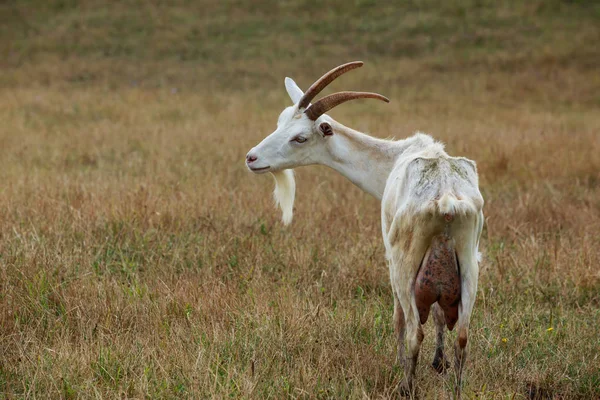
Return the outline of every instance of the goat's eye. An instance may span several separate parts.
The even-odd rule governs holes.
[[[292,141],[299,143],[303,143],[307,141],[307,139],[301,136],[297,136],[292,139]]]

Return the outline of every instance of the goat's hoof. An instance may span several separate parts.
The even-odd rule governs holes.
[[[405,383],[401,383],[398,389],[398,393],[400,397],[410,397],[411,395],[411,390],[409,386]]]
[[[445,374],[446,372],[450,367],[450,363],[444,358],[435,358],[432,363],[432,367],[437,373],[441,374]]]

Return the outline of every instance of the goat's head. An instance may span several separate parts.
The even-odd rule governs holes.
[[[373,98],[388,102],[387,98],[378,94],[363,92],[340,92],[326,96],[313,104],[310,103],[325,87],[342,74],[363,65],[362,61],[355,61],[336,67],[324,75],[318,80],[304,93],[291,78],[285,78],[285,86],[288,94],[294,104],[283,110],[279,117],[277,124],[277,129],[251,150],[246,157],[246,165],[253,172],[258,174],[269,172],[273,173],[276,181],[275,194],[275,200],[281,206],[283,213],[283,220],[286,225],[291,222],[295,190],[294,178],[291,168],[318,163],[327,156],[327,142],[334,132],[327,118],[324,114],[336,106],[350,100],[362,98]]]

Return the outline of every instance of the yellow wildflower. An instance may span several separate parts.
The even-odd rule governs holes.
[[[502,342],[505,343],[507,343],[508,339],[506,338],[502,338]]]
[[[549,327],[547,330],[547,332],[550,332],[554,330],[554,328],[553,327]]]

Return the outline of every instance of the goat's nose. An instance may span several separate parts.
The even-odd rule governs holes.
[[[248,154],[246,157],[246,159],[247,163],[251,163],[257,160],[257,157],[249,153]]]

